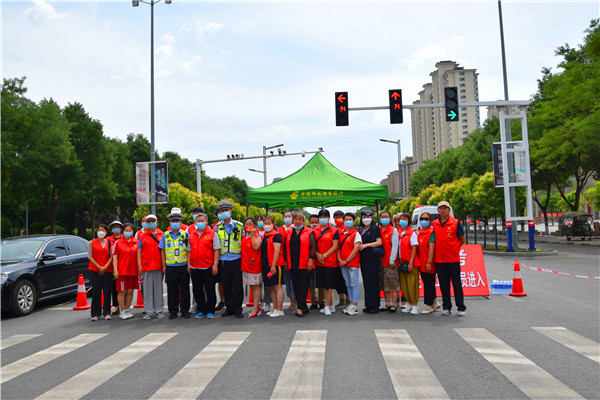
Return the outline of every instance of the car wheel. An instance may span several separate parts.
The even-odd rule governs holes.
[[[11,313],[16,316],[20,316],[29,315],[35,306],[37,299],[36,289],[31,281],[24,279],[17,283],[13,292],[12,298]]]

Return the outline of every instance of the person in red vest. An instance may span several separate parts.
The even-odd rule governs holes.
[[[435,235],[435,244],[434,260],[443,299],[443,308],[442,315],[446,316],[451,314],[452,302],[451,303],[450,281],[453,287],[455,300],[459,316],[466,316],[466,309],[460,275],[460,247],[466,242],[463,225],[457,220],[450,215],[450,204],[446,201],[441,201],[438,205],[438,211],[441,217],[433,222],[433,228]]]
[[[282,285],[282,268],[285,264],[283,255],[281,251],[282,247],[283,239],[275,228],[273,216],[268,215],[265,218],[263,227],[265,231],[261,246],[261,261],[264,286],[270,290],[273,303],[273,309],[266,314],[272,317],[277,317],[284,316],[283,308],[283,301],[284,295]]]
[[[354,226],[356,215],[349,212],[344,215],[344,223],[345,229],[338,231],[340,243],[338,247],[337,259],[347,286],[351,305],[342,311],[348,315],[353,315],[358,314],[359,286],[360,251],[360,246],[362,242],[361,236]]]
[[[160,319],[164,318],[163,277],[163,272],[160,249],[158,247],[164,232],[157,227],[157,217],[152,214],[146,215],[146,228],[141,234],[138,240],[138,273],[143,276],[143,286],[144,320],[149,320],[154,316]]]
[[[336,268],[336,285],[335,289],[338,294],[339,298],[339,302],[335,306],[336,309],[343,309],[347,308],[350,304],[350,302],[346,285],[345,280],[341,272],[341,268]],[[339,231],[345,230],[344,221],[344,212],[340,210],[336,210],[333,215],[335,228]],[[337,257],[336,260],[337,263]]]
[[[382,211],[380,214],[380,229],[384,254],[382,258],[382,266],[380,272],[381,280],[383,283],[383,288],[386,306],[380,310],[384,311],[396,312],[398,305],[398,293],[400,289],[400,284],[397,266],[395,263],[398,252],[398,230],[391,224],[391,215],[389,211]]]
[[[284,240],[285,246],[286,266],[292,277],[293,288],[297,303],[296,312],[297,317],[303,318],[305,313],[309,312],[306,302],[311,273],[314,268],[314,261],[316,257],[316,243],[313,231],[305,225],[305,218],[302,212],[297,211],[293,213],[293,226],[287,231]],[[320,279],[317,275],[317,283]]]
[[[399,222],[401,229],[399,233],[399,258],[401,264],[407,264],[408,268],[408,272],[399,271],[399,276],[402,293],[408,304],[401,312],[410,313],[416,316],[419,312],[418,308],[419,290],[419,272],[420,262],[417,256],[418,239],[416,233],[409,225],[411,218],[410,214],[406,213],[402,213]]]
[[[250,286],[254,303],[252,311],[247,316],[253,319],[261,314],[262,310],[260,305],[262,278],[261,251],[260,250],[262,237],[256,228],[256,223],[255,219],[251,217],[247,217],[244,222],[244,233],[241,240],[241,264],[243,284]]]
[[[91,311],[91,320],[96,321],[102,318],[102,314],[106,320],[111,320],[111,312],[110,301],[113,283],[112,279],[113,275],[112,259],[110,255],[110,241],[106,238],[107,228],[105,224],[99,224],[97,231],[97,237],[90,242],[88,248],[88,254],[89,264],[88,268],[91,272],[92,298]],[[106,299],[102,306],[102,292]]]
[[[267,313],[271,311],[272,307],[272,302],[271,295],[269,290],[264,290],[262,294],[261,306],[262,312]],[[259,214],[256,219],[256,225],[257,227],[255,231],[259,235],[261,239],[261,244],[265,233],[264,228],[264,221],[267,216],[263,214]]]
[[[325,290],[320,288],[317,291],[316,284],[316,272],[314,269],[311,273],[311,278],[309,284],[309,292],[311,300],[311,305],[309,308],[309,310],[323,309],[325,305]],[[309,226],[313,229],[319,226],[319,219],[318,215],[314,214],[309,217]]]
[[[147,229],[146,219],[148,214],[144,214],[146,215],[143,215],[141,220],[142,228],[135,233],[135,239],[139,241],[139,240],[141,236]]]
[[[133,225],[127,222],[124,226],[123,237],[117,241],[114,247],[113,258],[113,274],[116,279],[116,284],[118,292],[118,302],[120,310],[120,319],[129,319],[135,316],[129,311],[133,297],[133,290],[139,289],[138,280],[138,269],[137,260],[138,242],[133,237]]]
[[[421,262],[420,272],[424,290],[424,302],[426,306],[420,314],[428,314],[438,310],[440,307],[436,299],[436,292],[435,283],[436,273],[435,264],[433,260],[435,249],[435,236],[431,222],[431,214],[425,212],[420,216],[418,238],[419,245],[418,246],[417,256]]]
[[[290,304],[289,311],[296,311],[297,307],[297,303],[296,296],[294,291],[293,278],[290,268],[286,265],[283,271],[284,282],[286,287],[286,293],[290,300]],[[279,233],[284,241],[285,243],[286,234],[289,233],[292,228],[293,222],[293,211],[286,211],[284,214],[284,225],[279,228]],[[287,259],[286,250],[285,246],[282,246],[283,258],[287,264]]]
[[[214,318],[216,300],[215,283],[214,278],[218,273],[218,266],[220,254],[220,241],[216,231],[211,228],[208,224],[208,216],[204,213],[197,213],[196,218],[195,225],[189,225],[194,228],[188,229],[189,238],[188,245],[188,262],[187,266],[188,272],[191,276],[194,298],[197,304],[198,311],[195,316],[196,319],[206,318],[210,319]]]
[[[319,222],[319,226],[313,230],[317,246],[316,253],[316,279],[319,289],[325,290],[325,305],[321,312],[328,317],[336,310],[333,304],[333,291],[336,287],[336,278],[339,267],[337,263],[337,252],[339,241],[339,234],[336,228],[330,224],[330,212],[326,209],[321,209],[318,214]]]
[[[118,240],[123,237],[123,225],[120,221],[116,220],[109,225],[109,230],[113,234],[107,237],[110,243],[111,253],[111,258],[114,251],[115,245]],[[116,280],[113,280],[112,287],[112,314],[116,314],[119,313],[118,299],[117,297],[118,293],[116,285]]]

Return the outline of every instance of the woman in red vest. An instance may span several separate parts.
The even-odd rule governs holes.
[[[139,289],[138,280],[138,265],[137,260],[138,242],[133,237],[133,225],[127,222],[124,226],[123,237],[115,243],[113,255],[113,274],[116,279],[116,283],[118,294],[118,302],[120,310],[120,319],[129,319],[135,316],[129,311],[133,297],[133,289]]]
[[[285,265],[286,268],[283,268],[283,276],[286,289],[286,293],[290,300],[290,304],[289,311],[296,311],[297,307],[297,303],[296,296],[294,292],[293,278],[291,272],[289,265]],[[292,229],[293,223],[293,211],[286,211],[284,214],[284,225],[279,228],[279,233],[284,241],[285,243],[286,234]],[[284,245],[282,248],[282,255],[284,259],[284,262],[287,262],[286,248]]]
[[[165,317],[163,311],[164,307],[163,288],[163,272],[160,249],[158,247],[164,233],[157,226],[157,217],[152,214],[146,215],[146,226],[144,230],[140,235],[138,242],[138,273],[143,276],[143,285],[144,320],[149,320],[154,316],[160,319]]]
[[[358,314],[359,286],[359,279],[360,257],[359,249],[362,242],[361,236],[354,226],[356,217],[354,213],[349,212],[344,215],[344,223],[345,229],[338,231],[340,243],[338,247],[338,251],[337,258],[347,287],[350,300],[350,305],[342,311],[348,315],[353,315]]]
[[[338,271],[337,256],[337,252],[339,241],[339,234],[336,228],[330,224],[330,212],[326,209],[321,209],[318,214],[319,224],[313,231],[317,246],[316,253],[316,281],[319,289],[325,289],[325,305],[321,312],[328,317],[336,310],[333,304],[333,291],[337,285],[337,275]]]
[[[418,238],[419,245],[418,246],[417,256],[420,262],[420,272],[424,290],[424,302],[426,306],[420,314],[428,314],[433,312],[440,308],[440,305],[437,303],[435,283],[436,273],[435,264],[433,260],[435,248],[435,236],[431,222],[431,214],[425,212],[420,216]]]
[[[314,269],[314,262],[316,255],[316,243],[313,231],[309,227],[305,226],[305,219],[303,213],[299,212],[293,212],[293,226],[286,232],[285,243],[286,266],[292,277],[292,282],[297,304],[296,310],[296,316],[301,318],[309,311],[306,302],[310,280],[311,271]]]
[[[398,254],[398,230],[391,224],[391,214],[387,211],[382,211],[380,215],[380,228],[382,243],[384,250],[384,255],[382,258],[382,266],[380,272],[381,281],[383,282],[383,288],[386,305],[381,311],[396,312],[398,305],[398,293],[400,289],[400,284],[397,266],[395,262]]]
[[[91,272],[92,298],[91,311],[91,320],[96,321],[102,318],[102,313],[107,321],[111,319],[111,311],[110,302],[113,283],[112,282],[112,275],[113,269],[110,254],[110,241],[106,238],[107,230],[106,224],[100,224],[97,230],[97,238],[92,240],[89,244],[88,249],[88,254],[89,264],[88,268]],[[102,306],[102,292],[106,299]]]
[[[401,312],[410,313],[414,315],[419,313],[418,307],[419,291],[419,272],[420,262],[417,256],[418,239],[416,233],[409,225],[411,218],[410,214],[406,213],[402,213],[399,222],[401,229],[399,234],[400,238],[399,243],[399,258],[401,264],[407,265],[409,272],[400,272],[399,275],[402,293],[408,304]]]
[[[271,317],[279,317],[285,315],[282,309],[284,295],[282,287],[282,266],[284,266],[284,256],[281,254],[283,239],[275,228],[273,216],[265,216],[263,227],[265,231],[261,246],[261,260],[264,286],[270,290],[271,296],[273,303],[273,310],[266,313]]]
[[[255,219],[251,217],[247,217],[244,223],[244,234],[241,239],[241,265],[243,284],[249,285],[252,292],[252,297],[254,300],[253,310],[247,316],[253,318],[261,315],[261,309],[259,305],[261,297],[262,271],[260,246],[262,241],[261,235],[257,232]]]

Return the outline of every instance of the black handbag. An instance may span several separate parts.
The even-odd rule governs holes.
[[[409,263],[407,262],[400,262],[398,267],[398,271],[408,273],[409,271],[409,267],[408,269]]]
[[[378,246],[380,247],[373,247],[372,249],[372,253],[374,257],[380,258],[384,256],[385,252],[383,246]]]

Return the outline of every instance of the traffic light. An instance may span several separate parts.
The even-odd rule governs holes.
[[[336,122],[336,126],[349,126],[348,107],[348,92],[335,92],[335,108]]]
[[[447,122],[451,122],[458,121],[458,104],[457,87],[444,87],[445,105],[445,114]]]
[[[403,123],[402,100],[402,92],[400,88],[395,90],[389,90],[389,96],[390,118],[390,124],[399,124]]]

